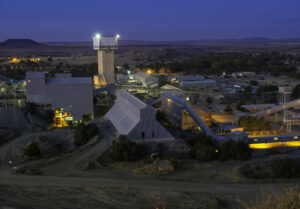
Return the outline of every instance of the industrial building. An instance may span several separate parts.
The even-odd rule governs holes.
[[[156,120],[155,115],[155,109],[137,98],[131,94],[124,90],[120,90],[116,92],[117,99],[113,107],[107,112],[106,116],[111,122],[117,130],[119,134],[126,135],[129,139],[143,142],[152,141],[157,141],[172,140],[174,139],[170,133],[158,122]]]
[[[114,51],[119,48],[118,47],[118,40],[120,36],[119,35],[111,36],[101,36],[100,34],[96,34],[93,38],[93,49],[98,51],[98,75],[94,77],[94,83],[97,85],[105,85],[110,84],[115,82],[115,76],[114,55]]]
[[[48,108],[56,111],[55,118],[57,119],[54,123],[54,125],[59,127],[67,125],[67,121],[79,121],[85,118],[91,118],[93,115],[93,83],[91,78],[85,77],[73,77],[69,74],[59,74],[52,78],[48,78],[45,76],[45,72],[26,72],[26,80],[27,84],[26,88],[27,94],[27,102],[31,102],[39,105],[44,108]]]
[[[184,129],[196,128],[200,130],[204,133],[208,135],[217,140],[221,140],[222,137],[216,136],[211,129],[207,126],[206,121],[208,118],[205,112],[204,111],[200,111],[200,112],[194,109],[191,105],[181,98],[167,92],[163,92],[161,95],[161,99],[162,109],[166,112],[169,119],[174,125],[181,127],[181,129],[186,130]]]
[[[186,81],[182,81],[180,82],[180,86],[182,86],[184,88],[194,87],[199,88],[210,88],[215,87],[217,86],[217,82],[215,80],[211,79],[207,79],[205,80]]]
[[[146,72],[139,71],[141,72],[138,72],[134,74],[134,78],[141,83],[142,83],[143,87],[152,88],[158,87],[158,78],[150,74],[144,73]]]

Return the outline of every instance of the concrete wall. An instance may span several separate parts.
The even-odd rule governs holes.
[[[93,101],[92,88],[92,84],[48,84],[46,90],[46,94],[48,98],[52,105],[52,109],[54,110],[58,108],[62,108],[66,112],[71,112],[75,120],[82,120],[82,114],[93,114]]]
[[[114,67],[114,51],[112,50],[99,50],[98,53],[98,70],[99,82],[101,85],[104,81],[105,84],[113,83],[115,82]]]

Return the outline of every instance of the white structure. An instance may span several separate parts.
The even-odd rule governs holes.
[[[26,80],[27,84],[26,88],[27,92],[27,102],[32,102],[40,105],[46,107],[50,108],[54,110],[61,109],[65,112],[71,113],[74,120],[82,120],[84,115],[93,115],[93,83],[91,78],[85,77],[73,77],[69,74],[64,75],[60,74],[53,78],[45,78],[45,72],[26,72]]]
[[[278,91],[279,93],[279,105],[284,104],[291,101],[292,90],[291,88],[287,86],[282,86],[284,87],[279,87]]]
[[[120,37],[119,35],[113,36],[101,36],[100,34],[96,34],[93,38],[93,48],[98,51],[98,77],[94,77],[94,81],[96,84],[105,85],[116,82],[115,81],[114,68],[114,50],[118,49],[118,40]]]
[[[146,104],[131,94],[124,90],[120,90],[116,92],[117,99],[113,107],[110,109],[106,115],[111,122],[117,130],[119,134],[126,135],[130,139],[140,141],[152,141],[172,140],[174,139],[170,133],[161,125],[156,121],[155,116],[155,109],[152,107]]]
[[[143,86],[149,88],[153,88],[158,86],[158,78],[150,74],[148,74],[144,72],[140,71],[141,72],[138,72],[134,74],[134,77],[137,81],[141,82]]]

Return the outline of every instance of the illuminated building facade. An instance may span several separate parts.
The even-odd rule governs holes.
[[[44,72],[26,72],[26,80],[27,84],[26,88],[27,94],[27,102],[32,102],[37,104],[45,108],[50,108],[55,111],[55,117],[64,119],[65,121],[72,120],[78,121],[82,120],[86,117],[93,117],[93,83],[91,78],[85,77],[73,77],[69,74],[58,74],[53,78],[46,78]],[[57,123],[62,125],[56,125],[60,127],[64,126],[64,123],[58,120]],[[61,114],[61,117],[58,116]],[[59,110],[57,113],[57,109]]]

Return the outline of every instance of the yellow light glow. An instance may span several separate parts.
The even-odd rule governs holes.
[[[147,74],[152,74],[152,70],[148,69],[147,72]]]
[[[274,140],[278,140],[278,138],[276,137],[274,137]]]
[[[268,149],[273,148],[286,146],[287,147],[300,147],[300,141],[288,141],[286,142],[277,142],[265,143],[261,143],[249,144],[249,147],[252,149]]]
[[[298,139],[298,136],[294,136],[294,139]]]
[[[67,127],[68,125],[67,121],[69,121],[73,120],[73,117],[71,113],[69,112],[63,112],[63,110],[56,109],[55,112],[53,120],[53,126],[56,127]]]

